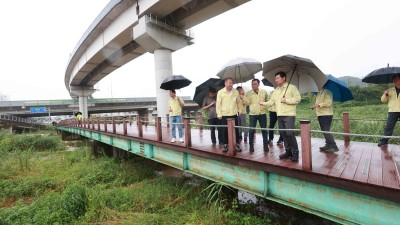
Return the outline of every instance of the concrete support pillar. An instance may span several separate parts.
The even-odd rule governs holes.
[[[172,64],[172,53],[170,50],[166,49],[159,49],[154,51],[155,78],[156,84],[156,90],[157,110],[157,114],[160,115],[165,115],[169,113],[168,107],[169,91],[161,89],[160,90],[160,86],[163,80],[168,77],[173,75]]]
[[[133,39],[143,47],[146,51],[154,54],[155,70],[157,109],[157,114],[161,116],[168,114],[168,107],[167,107],[169,96],[169,91],[160,89],[160,86],[163,80],[168,77],[173,75],[172,64],[172,52],[176,51],[184,47],[194,43],[190,31],[181,30],[166,23],[165,20],[157,20],[157,18],[150,17],[148,14],[139,18],[137,23],[133,28]],[[167,120],[163,118],[163,122]],[[164,122],[163,126],[165,126]]]
[[[87,101],[88,97],[86,96],[79,96],[79,111],[82,112],[83,116],[83,118],[88,118],[88,108]]]
[[[79,100],[79,111],[83,113],[82,114],[83,118],[88,118],[88,96],[89,96],[94,93],[95,89],[94,90],[93,86],[71,86],[70,88],[70,92],[75,95],[78,96]]]

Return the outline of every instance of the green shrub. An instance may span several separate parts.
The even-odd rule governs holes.
[[[9,136],[4,135],[2,139],[0,139],[0,148],[4,151],[23,151],[29,149],[36,151],[50,151],[65,150],[65,144],[60,141],[59,137],[55,136],[49,136],[34,134],[22,134],[20,135],[7,135]]]
[[[56,187],[55,183],[52,179],[48,178],[29,177],[21,179],[16,179],[0,180],[0,198],[13,198],[26,197],[30,197],[41,194],[46,190],[51,189]]]
[[[10,208],[0,210],[0,224],[69,224],[77,220],[86,213],[88,200],[86,190],[83,186],[73,185],[60,194],[56,193],[51,193],[29,205],[25,205],[21,202]]]

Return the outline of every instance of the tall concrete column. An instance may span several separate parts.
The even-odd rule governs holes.
[[[165,20],[158,20],[147,15],[139,18],[138,22],[133,28],[133,39],[138,43],[147,51],[154,54],[156,87],[157,111],[157,115],[164,118],[169,111],[167,106],[169,97],[169,91],[160,89],[160,86],[163,80],[168,77],[173,75],[172,66],[172,52],[173,52],[193,43],[193,38],[190,32],[173,27],[165,22]],[[167,120],[163,119],[164,123]]]
[[[155,78],[156,84],[156,93],[157,109],[157,113],[160,117],[164,117],[169,113],[168,110],[169,91],[159,88],[163,80],[173,74],[172,63],[172,51],[167,49],[158,49],[154,51]]]
[[[87,100],[89,95],[93,94],[95,90],[93,87],[94,86],[71,86],[70,88],[70,92],[75,95],[78,96],[79,100],[79,111],[83,113],[82,114],[83,118],[88,118],[88,107]]]
[[[87,102],[88,96],[79,96],[79,111],[82,112],[83,116],[83,118],[88,118],[88,107]]]

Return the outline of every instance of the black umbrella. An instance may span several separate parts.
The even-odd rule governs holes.
[[[371,72],[365,77],[362,80],[362,82],[368,83],[381,84],[385,84],[392,83],[392,80],[393,76],[398,75],[400,75],[400,67],[389,67],[389,64],[387,67],[378,69]]]
[[[79,111],[75,113],[75,116],[80,115],[82,115],[82,112]]]
[[[269,81],[265,78],[264,78],[261,80],[264,86],[268,86],[273,87],[275,86]]]
[[[205,97],[208,93],[210,88],[215,88],[217,92],[218,91],[224,87],[224,81],[218,78],[209,78],[209,79],[198,86],[196,87],[195,92],[193,99],[193,101],[197,103],[201,108],[202,106],[202,104]]]
[[[185,87],[191,84],[192,81],[181,75],[175,75],[168,77],[165,79],[163,81],[160,86],[160,88],[165,90],[180,89]]]

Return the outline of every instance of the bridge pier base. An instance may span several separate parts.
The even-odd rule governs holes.
[[[79,111],[83,113],[82,114],[83,118],[88,118],[88,105],[87,101],[88,97],[89,96],[94,93],[95,89],[94,90],[93,86],[71,86],[71,92],[79,97]]]

